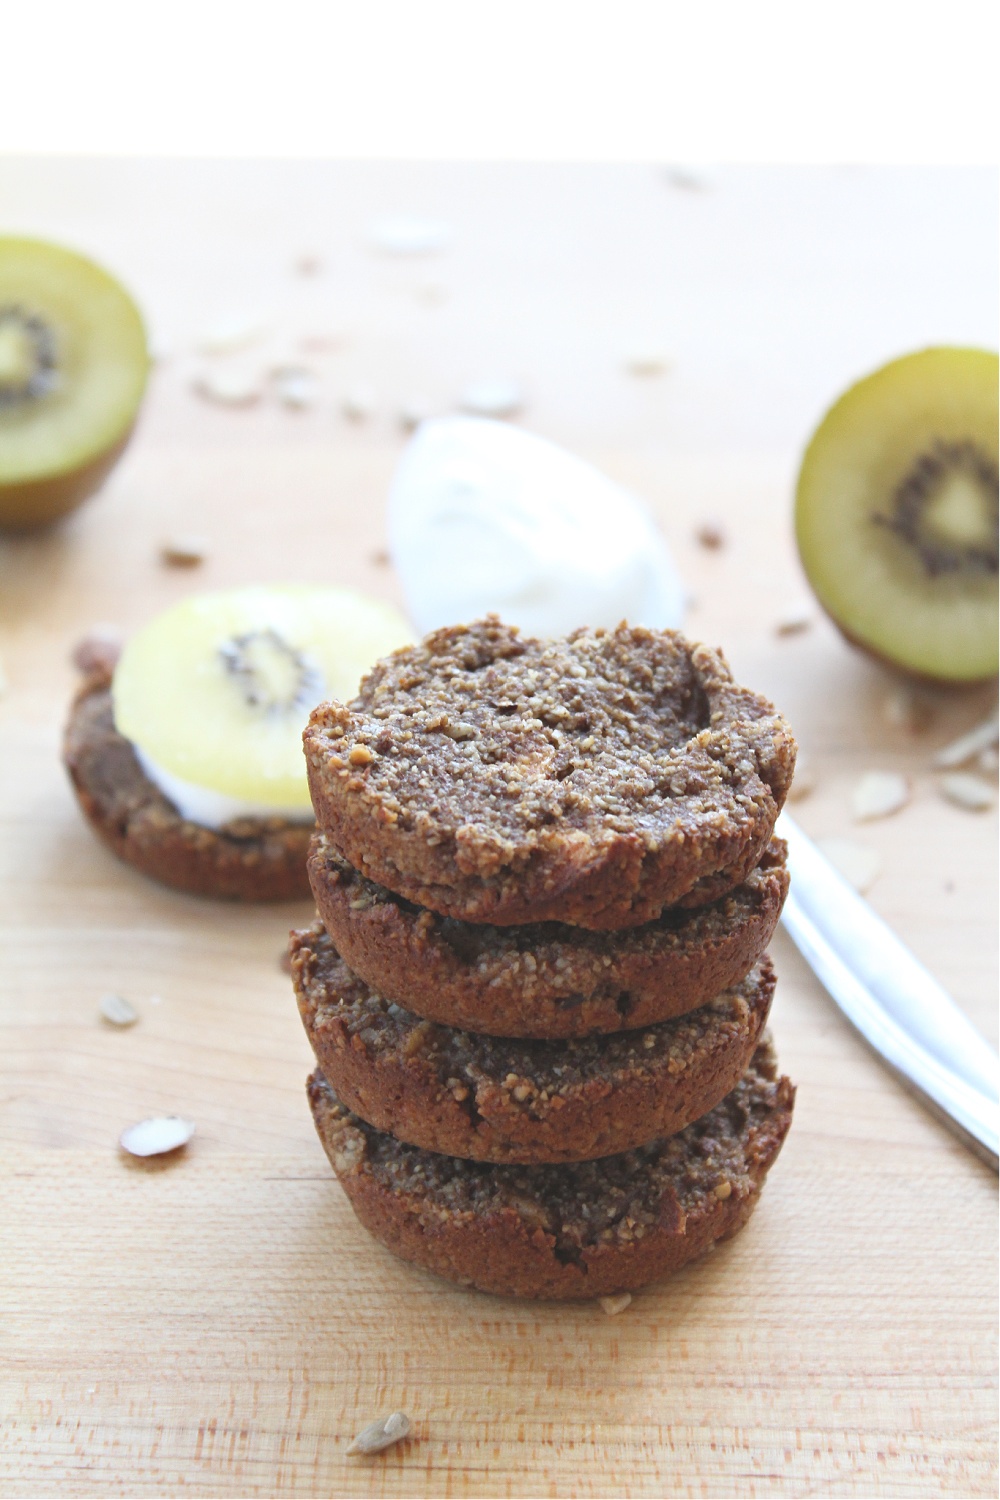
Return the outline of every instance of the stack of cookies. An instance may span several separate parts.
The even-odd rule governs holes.
[[[530,640],[495,619],[439,631],[377,664],[350,705],[326,703],[314,712],[304,739],[317,826],[308,865],[320,921],[292,937],[292,966],[300,1010],[319,1065],[307,1086],[317,1129],[336,1173],[363,1224],[394,1252],[467,1286],[530,1297],[597,1297],[637,1288],[693,1259],[746,1222],[790,1123],[794,1089],[778,1073],[765,1029],[775,978],[765,951],[787,890],[783,845],[771,835],[794,768],[794,740],[769,702],[735,684],[721,655],[674,632],[582,630],[559,642]]]

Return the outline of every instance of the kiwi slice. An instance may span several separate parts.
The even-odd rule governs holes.
[[[806,449],[796,489],[796,533],[803,566],[821,603],[849,639],[895,665],[937,681],[971,682],[990,678],[998,668],[998,355],[975,348],[935,347],[894,360],[851,387],[827,413]]]
[[[301,737],[313,707],[325,698],[349,699],[356,694],[361,677],[382,656],[413,639],[405,620],[395,608],[381,601],[343,589],[308,585],[249,587],[191,596],[154,618],[127,643],[115,670],[112,690],[116,728],[161,769],[191,785],[249,803],[266,805],[291,815],[311,809]]]
[[[120,283],[91,260],[55,244],[24,238],[0,237],[0,526],[28,528],[45,524],[73,509],[97,489],[127,443],[143,394],[149,364],[145,331],[139,311]]]

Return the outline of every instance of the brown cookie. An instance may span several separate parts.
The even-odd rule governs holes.
[[[300,899],[310,896],[305,860],[313,827],[280,819],[243,819],[217,831],[186,820],[145,774],[130,742],[115,730],[109,673],[100,669],[89,676],[72,705],[64,739],[63,759],[82,810],[97,836],[120,858],[161,883],[197,895],[254,902]]]
[[[673,1272],[737,1232],[748,1219],[790,1125],[795,1091],[788,1078],[778,1077],[773,1050],[765,1040],[741,1080],[721,1103],[681,1133],[602,1160],[552,1166],[495,1166],[427,1152],[371,1128],[341,1103],[319,1070],[309,1079],[308,1090],[317,1131],[339,1180],[362,1224],[393,1252],[457,1283],[497,1294],[537,1298],[590,1298],[638,1289]]]
[[[787,893],[786,844],[773,839],[760,864],[742,885],[706,908],[671,908],[652,923],[607,934],[550,922],[507,927],[471,924],[423,910],[362,876],[336,854],[325,835],[316,834],[309,853],[309,875],[319,913],[341,956],[374,989],[424,1018],[493,1035],[544,1038],[572,1037],[646,1026],[689,1012],[742,979],[769,943]]]
[[[765,956],[740,984],[688,1015],[641,1030],[556,1042],[491,1037],[433,1024],[378,996],[348,968],[320,925],[292,936],[292,971],[300,1012],[319,1065],[344,1104],[375,1127],[431,1151],[495,1162],[567,1162],[612,1155],[651,1139],[676,1132],[714,1106],[739,1080],[763,1032],[774,989],[774,971]]]
[[[498,925],[557,920],[601,931],[654,921],[667,905],[705,905],[744,881],[763,855],[794,770],[794,743],[785,722],[765,699],[736,685],[721,654],[673,632],[628,628],[577,631],[562,641],[533,641],[492,617],[476,624],[441,630],[377,663],[350,705],[324,704],[315,710],[304,738],[316,819],[342,857],[386,888],[445,916]]]

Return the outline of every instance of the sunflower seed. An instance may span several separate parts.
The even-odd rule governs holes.
[[[865,772],[856,785],[852,795],[852,807],[854,818],[858,821],[865,821],[887,816],[901,809],[910,799],[910,787],[905,777],[897,773],[882,771]]]
[[[99,1007],[101,1017],[112,1025],[120,1028],[129,1027],[139,1020],[138,1013],[130,1002],[119,995],[112,993],[103,995]]]
[[[950,769],[963,765],[984,749],[998,745],[998,719],[996,714],[944,747],[935,754],[932,764],[938,769]]]
[[[261,378],[258,374],[244,371],[220,369],[200,372],[192,382],[194,391],[203,398],[216,404],[239,407],[252,405],[260,399],[262,388]]]
[[[598,1299],[603,1311],[610,1316],[616,1315],[624,1310],[631,1304],[632,1298],[630,1292],[602,1297]]]
[[[464,390],[459,401],[461,409],[471,414],[497,418],[512,417],[524,408],[525,402],[524,392],[517,382],[504,378],[486,378],[473,383]]]
[[[120,1137],[120,1145],[128,1153],[137,1157],[148,1157],[172,1152],[188,1144],[195,1131],[194,1124],[175,1116],[165,1117],[154,1117],[141,1121],[125,1130]]]
[[[385,1418],[374,1421],[363,1428],[355,1437],[346,1451],[347,1454],[370,1455],[386,1449],[407,1436],[410,1430],[410,1420],[402,1411],[397,1411]]]
[[[953,772],[942,777],[939,783],[939,790],[945,799],[968,810],[981,811],[988,809],[995,803],[995,790],[979,777],[966,772]]]
[[[188,534],[181,534],[166,539],[160,546],[160,559],[166,566],[185,567],[193,567],[202,563],[208,555],[208,543],[204,537]]]
[[[406,215],[393,215],[378,219],[369,223],[367,236],[369,245],[374,249],[383,253],[396,256],[418,256],[436,253],[446,249],[453,237],[451,226],[443,221]]]
[[[875,850],[849,839],[837,836],[830,836],[816,841],[818,847],[829,860],[836,870],[861,894],[866,893],[877,878],[881,869],[881,862]]]

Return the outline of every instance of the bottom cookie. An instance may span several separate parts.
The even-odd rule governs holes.
[[[790,1125],[795,1091],[789,1079],[778,1076],[773,1048],[767,1040],[759,1046],[743,1078],[720,1104],[676,1135],[597,1161],[541,1166],[495,1165],[433,1153],[401,1142],[365,1124],[340,1102],[319,1070],[309,1078],[308,1091],[317,1131],[339,1180],[363,1225],[393,1252],[459,1284],[496,1294],[533,1298],[586,1299],[639,1288],[664,1277],[737,1232],[749,1217]]]

